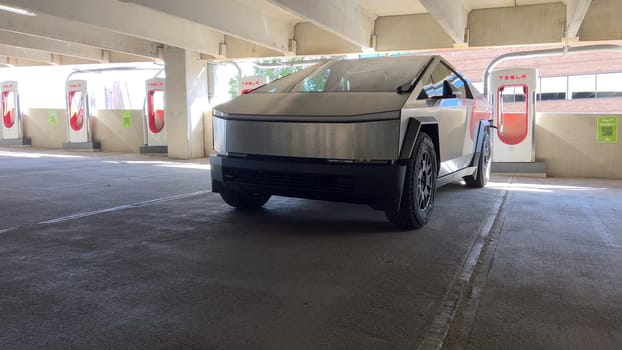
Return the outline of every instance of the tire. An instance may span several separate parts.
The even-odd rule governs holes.
[[[422,132],[418,135],[412,155],[408,162],[399,210],[389,209],[385,211],[387,217],[391,223],[400,229],[407,230],[417,229],[425,225],[430,219],[434,203],[437,175],[437,161],[435,148],[431,138],[427,134]]]
[[[484,137],[482,148],[480,155],[476,172],[472,175],[464,177],[467,186],[474,188],[481,188],[486,186],[489,180],[490,176],[491,169],[492,149],[490,133],[487,131]]]
[[[267,194],[255,193],[238,192],[234,191],[226,190],[220,193],[223,200],[229,205],[236,208],[243,210],[252,210],[257,209],[261,207],[270,199],[271,195]]]

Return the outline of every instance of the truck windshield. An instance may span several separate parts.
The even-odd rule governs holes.
[[[398,87],[415,79],[430,58],[429,56],[402,56],[390,58],[373,58],[353,60],[338,60],[314,66],[266,85],[253,92],[273,92],[395,92]]]

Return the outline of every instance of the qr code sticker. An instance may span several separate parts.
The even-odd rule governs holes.
[[[611,126],[605,126],[607,127],[602,127],[602,136],[605,137],[609,137],[613,136],[614,128]]]

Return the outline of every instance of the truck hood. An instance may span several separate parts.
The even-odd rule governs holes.
[[[333,120],[336,116],[340,119],[356,119],[360,118],[367,119],[387,119],[400,117],[396,112],[400,111],[410,94],[399,94],[395,92],[315,92],[289,93],[252,93],[240,96],[228,102],[215,107],[215,115],[225,119],[271,119],[303,121],[310,118],[314,121]]]

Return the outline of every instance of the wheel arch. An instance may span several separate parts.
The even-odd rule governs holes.
[[[478,128],[476,141],[474,147],[474,151],[473,158],[470,165],[471,166],[477,167],[479,162],[479,156],[483,148],[483,144],[485,140],[485,136],[488,131],[492,126],[491,121],[483,119],[478,124]],[[488,136],[492,138],[492,135]]]
[[[437,171],[439,170],[441,161],[440,158],[440,143],[438,121],[432,117],[414,117],[409,119],[403,143],[400,151],[399,160],[402,161],[409,159],[412,155],[417,138],[421,132],[425,132],[431,138],[434,145],[436,155]]]

